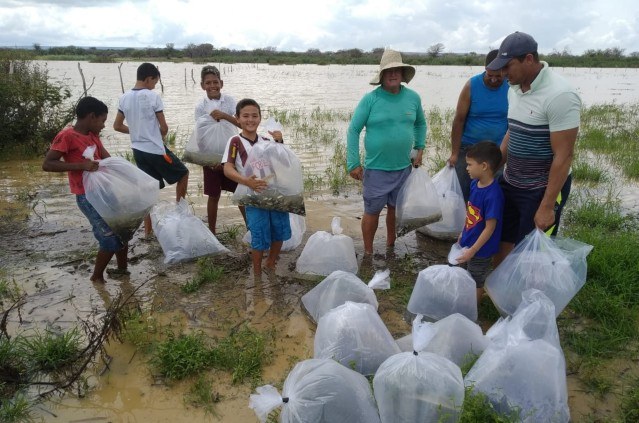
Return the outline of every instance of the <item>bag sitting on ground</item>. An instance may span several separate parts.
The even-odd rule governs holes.
[[[186,200],[182,198],[179,203],[161,202],[151,210],[151,218],[153,229],[165,255],[164,264],[172,264],[202,256],[226,253],[230,251],[223,246],[198,217],[193,215]]]
[[[442,211],[438,199],[437,192],[430,177],[427,172],[423,167],[413,168],[413,169],[398,193],[396,205],[396,228],[399,237],[415,229],[430,223],[438,221],[442,216]]]
[[[249,407],[255,412],[261,423],[265,423],[271,413],[279,407],[281,410],[278,421],[282,423],[379,423],[380,421],[369,383],[364,376],[330,359],[309,359],[298,363],[288,375],[284,383],[281,397],[274,386],[268,385],[256,388],[257,393],[250,396]]]
[[[528,289],[522,295],[522,301],[512,316],[501,318],[487,331],[486,336],[492,343],[500,345],[513,345],[523,341],[542,339],[561,349],[555,315],[555,307],[551,300],[542,292],[536,289]]]
[[[300,245],[304,235],[306,231],[306,226],[305,217],[291,213],[289,213],[289,220],[291,228],[291,238],[283,242],[282,246],[281,251],[291,251],[295,249]],[[252,239],[251,234],[249,229],[241,240],[250,246]]]
[[[567,390],[565,361],[562,351],[544,340],[538,339],[531,341],[523,341],[514,345],[500,346],[492,344],[483,353],[465,377],[465,385],[485,394],[497,412],[509,415],[518,409],[520,421],[528,423],[545,422],[567,423],[570,419]]]
[[[159,182],[126,160],[120,157],[110,157],[99,161],[98,170],[93,172],[83,171],[83,183],[87,199],[122,242],[128,242],[138,228],[149,211],[158,200],[159,196]]]
[[[417,345],[415,351],[420,352],[430,352],[446,358],[461,367],[474,361],[487,347],[489,342],[478,325],[459,313],[454,313],[434,323],[422,322],[422,316],[418,315],[413,322],[413,335],[415,339],[418,333],[426,342],[422,345]]]
[[[464,385],[460,368],[448,359],[429,352],[403,352],[392,356],[382,363],[373,379],[374,394],[377,402],[382,423],[458,422],[461,411],[461,405],[464,399]]]
[[[493,302],[502,315],[512,315],[520,304],[523,292],[532,288],[540,290],[554,303],[557,317],[585,283],[587,265],[586,258],[592,249],[592,246],[573,240],[559,238],[555,240],[547,236],[540,229],[535,229],[521,242],[514,249],[494,271],[487,277],[485,287]]]
[[[203,166],[215,166],[221,163],[222,157],[229,139],[238,134],[238,129],[236,126],[224,119],[217,121],[209,115],[205,115],[198,118],[192,134],[185,148],[183,160],[187,162]]]
[[[357,273],[358,267],[353,241],[351,237],[342,234],[342,230],[339,217],[334,217],[331,225],[333,234],[323,231],[319,231],[310,236],[296,264],[296,272],[304,274],[312,274],[326,276],[330,275],[333,271],[340,270],[352,273]]]
[[[232,197],[232,201],[236,204],[246,206],[252,206],[264,209],[283,211],[305,216],[302,167],[298,158],[288,147],[280,143],[268,141],[260,141],[255,144],[249,152],[243,172],[244,177],[254,176],[259,179],[267,181],[268,187],[259,193],[252,190],[245,185],[239,183]]]
[[[333,272],[320,283],[304,295],[301,300],[305,308],[316,323],[327,312],[334,308],[343,304],[348,301],[371,304],[377,311],[378,303],[373,289],[390,289],[390,271],[386,270],[382,272],[378,271],[370,282],[366,284],[353,273],[338,270]]]
[[[473,321],[477,320],[476,284],[468,271],[460,267],[445,265],[433,265],[423,270],[419,273],[407,307],[409,312],[416,314],[421,314],[431,321],[436,321],[455,313],[460,313]]]
[[[439,196],[439,202],[441,206],[442,216],[442,220],[438,222],[432,223],[418,230],[422,234],[438,239],[447,240],[456,240],[463,229],[466,218],[466,208],[460,184],[454,167],[446,165],[433,178],[433,183]]]
[[[401,352],[374,307],[369,304],[348,302],[329,311],[320,318],[318,323],[314,341],[314,358],[331,358],[346,366],[355,370],[364,375],[374,375],[379,365],[392,355]]]

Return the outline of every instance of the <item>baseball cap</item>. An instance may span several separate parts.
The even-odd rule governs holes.
[[[502,42],[498,51],[498,56],[485,68],[495,71],[504,67],[513,58],[537,51],[538,44],[533,37],[525,33],[518,31],[507,36]]]

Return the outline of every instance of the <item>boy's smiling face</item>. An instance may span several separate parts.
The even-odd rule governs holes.
[[[223,81],[213,74],[207,74],[204,78],[201,83],[201,87],[205,90],[209,99],[220,99],[221,95],[221,90],[223,86]]]
[[[248,134],[255,134],[259,125],[261,121],[261,117],[260,110],[256,107],[252,105],[247,105],[240,110],[239,116],[237,116],[237,120],[241,127],[243,133]]]

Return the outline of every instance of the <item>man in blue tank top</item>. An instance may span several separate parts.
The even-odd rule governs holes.
[[[507,94],[509,86],[500,71],[487,70],[472,77],[466,82],[460,94],[457,105],[451,133],[451,155],[448,161],[449,166],[455,166],[465,201],[468,201],[471,181],[466,170],[466,150],[477,143],[483,141],[492,141],[499,146],[508,128],[507,116],[508,110]],[[486,66],[496,58],[498,50],[493,50],[487,54],[485,61]]]

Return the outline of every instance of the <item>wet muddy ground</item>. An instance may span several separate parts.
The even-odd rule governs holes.
[[[263,382],[280,386],[289,371],[297,361],[312,357],[315,325],[306,317],[300,306],[300,297],[322,278],[303,277],[294,271],[294,265],[308,236],[319,230],[330,231],[331,218],[339,215],[345,234],[353,237],[360,264],[360,276],[370,277],[376,269],[391,268],[391,278],[395,272],[406,271],[408,256],[418,271],[431,264],[444,262],[450,243],[432,240],[412,232],[398,240],[394,249],[387,250],[384,244],[385,226],[381,218],[373,260],[362,263],[362,244],[359,218],[362,212],[361,195],[355,192],[348,196],[316,195],[306,199],[307,229],[302,245],[294,251],[282,253],[276,272],[255,278],[252,272],[247,248],[239,241],[227,245],[233,252],[225,261],[232,271],[222,283],[214,286],[205,286],[193,294],[183,294],[179,287],[196,274],[196,263],[185,263],[167,267],[162,263],[163,255],[157,241],[145,242],[140,239],[141,228],[130,243],[129,255],[131,275],[118,279],[108,278],[106,285],[96,285],[89,281],[97,246],[88,223],[75,204],[64,175],[46,174],[39,170],[39,161],[19,164],[3,163],[0,180],[3,191],[0,201],[1,239],[0,265],[9,281],[15,281],[30,297],[19,318],[15,314],[9,323],[10,329],[15,332],[54,325],[65,330],[77,324],[78,320],[101,313],[118,292],[131,293],[153,319],[183,330],[200,330],[212,336],[225,336],[229,329],[247,322],[259,331],[275,330],[272,359],[263,372]],[[81,399],[71,395],[53,398],[36,409],[37,414],[43,421],[62,422],[174,422],[219,421],[233,423],[258,421],[247,405],[251,389],[250,384],[232,385],[230,373],[211,372],[220,398],[214,417],[185,404],[184,395],[190,385],[188,381],[167,385],[152,373],[145,356],[131,346],[112,341],[107,351],[113,359],[107,371],[99,363],[89,377],[90,392]],[[595,399],[587,394],[577,378],[569,375],[569,389],[571,413],[575,422],[595,408],[606,414],[605,409],[615,410],[614,398]],[[380,301],[379,312],[394,338],[408,334],[411,328],[404,320],[404,309],[392,296],[378,294]],[[222,197],[217,226],[242,224],[241,216],[229,198]],[[188,199],[197,215],[205,220],[206,198],[194,190]],[[164,189],[160,198],[168,200],[173,196],[173,188]],[[480,317],[485,330],[493,323]],[[619,364],[620,372],[629,363]]]

